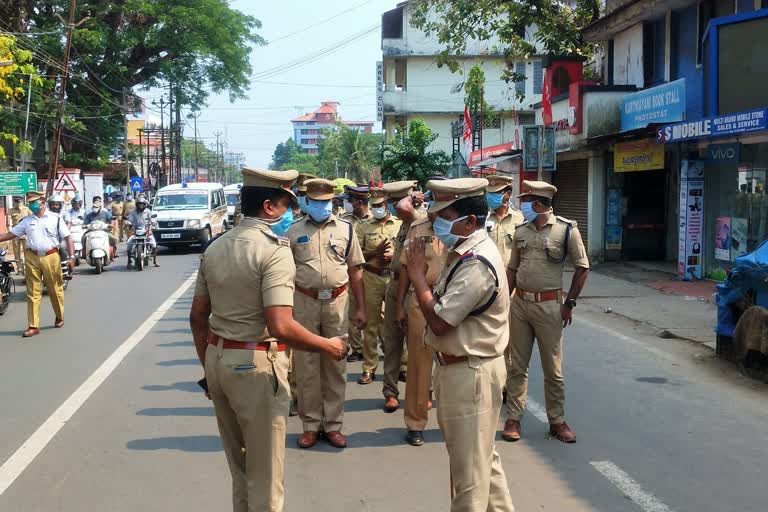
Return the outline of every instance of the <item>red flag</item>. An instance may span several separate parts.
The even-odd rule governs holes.
[[[472,123],[469,111],[467,105],[465,105],[464,116],[464,122],[463,135],[462,139],[464,143],[471,142],[473,129],[472,128]]]
[[[380,178],[378,186],[378,188],[383,188],[383,180]]]
[[[543,123],[546,127],[552,124],[552,116],[551,93],[551,87],[549,82],[547,79],[547,71],[545,68],[543,79],[542,101],[543,117]]]

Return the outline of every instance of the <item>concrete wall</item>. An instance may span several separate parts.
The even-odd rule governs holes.
[[[643,59],[643,28],[642,24],[638,24],[616,35],[614,42],[613,77],[615,85],[635,85],[639,88],[644,88]]]

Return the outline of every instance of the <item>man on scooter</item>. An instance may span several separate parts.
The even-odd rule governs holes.
[[[66,222],[68,227],[71,227],[73,219],[79,219],[84,222],[86,214],[85,210],[82,207],[82,200],[78,194],[71,201],[71,209],[63,214],[62,218]]]
[[[103,209],[103,204],[101,196],[94,196],[92,199],[93,206],[92,211],[87,214],[85,218],[86,231],[83,236],[84,241],[91,230],[89,227],[92,222],[97,221],[102,221],[110,228],[107,232],[109,236],[110,244],[113,253],[110,256],[110,261],[113,261],[117,256],[117,238],[112,233],[113,227],[115,221],[111,214],[108,210]],[[87,259],[87,255],[83,253],[83,259]]]
[[[137,228],[146,227],[147,244],[152,248],[153,263],[155,267],[159,267],[157,260],[157,246],[155,238],[152,232],[152,217],[151,210],[147,208],[148,203],[144,195],[139,195],[136,200],[136,209],[131,212],[128,216],[127,221],[130,225],[131,235],[127,242],[127,247],[128,261],[127,268],[131,269],[131,265],[134,243],[134,235]]]

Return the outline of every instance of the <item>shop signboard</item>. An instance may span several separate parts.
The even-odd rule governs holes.
[[[376,64],[376,84],[377,106],[377,121],[383,121],[384,117],[384,76],[383,61],[378,61]]]
[[[525,170],[537,170],[539,167],[539,159],[541,159],[541,166],[543,171],[554,171],[556,167],[555,150],[555,128],[551,126],[535,126],[523,126],[523,161]]]
[[[37,191],[37,177],[35,172],[8,172],[6,173],[0,173],[0,195],[23,195],[30,191]]]
[[[737,164],[740,160],[740,143],[730,143],[726,144],[710,144],[706,150],[705,159],[708,163],[716,165],[727,164]]]
[[[657,142],[665,144],[704,138],[734,135],[764,130],[768,130],[768,109],[759,109],[722,115],[706,118],[696,121],[679,123],[663,126],[657,132]]]
[[[668,123],[684,120],[686,103],[685,84],[685,79],[680,79],[675,81],[627,95],[622,99],[621,108],[621,131],[626,131],[644,128],[653,123]]]
[[[704,208],[704,161],[684,160],[681,163],[681,176],[679,210],[680,214],[679,225],[678,277],[684,280],[702,279],[702,260],[704,252],[703,230]]]
[[[642,140],[618,143],[614,144],[614,172],[629,172],[659,169],[664,169],[664,146],[660,145],[654,143],[653,139],[642,139]]]
[[[475,166],[482,161],[491,158],[510,153],[517,149],[515,142],[509,142],[503,144],[487,147],[470,152],[467,164],[470,167]]]

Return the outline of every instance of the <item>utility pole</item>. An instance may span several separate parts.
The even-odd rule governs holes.
[[[194,119],[194,166],[195,172],[194,177],[196,182],[198,181],[199,173],[198,146],[198,142],[197,119],[200,117],[201,113],[198,113],[196,116],[193,112],[188,115]]]
[[[214,173],[214,178],[215,178],[214,182],[219,182],[219,176],[221,172],[221,168],[219,152],[220,152],[220,138],[224,132],[218,131],[213,134],[216,136],[216,170]]]
[[[66,88],[69,75],[70,54],[71,50],[73,33],[75,27],[74,18],[76,7],[76,0],[71,0],[67,25],[67,33],[64,54],[63,71],[60,82],[59,101],[54,139],[54,144],[49,164],[49,169],[48,184],[46,188],[46,197],[51,195],[57,167],[58,167],[59,154],[63,124],[64,108],[66,96]]]
[[[179,100],[179,91],[177,86],[174,99],[176,110],[176,127],[177,131],[176,136],[176,148],[178,179],[179,183],[183,182],[183,166],[182,143],[183,129],[181,121],[181,104]]]
[[[173,117],[174,97],[174,86],[173,81],[169,81],[169,99],[168,103],[169,109],[169,142],[169,169],[168,173],[169,177],[169,184],[176,183],[175,149],[174,133],[175,129],[175,125]]]
[[[29,121],[31,101],[32,83],[32,74],[30,74],[28,80],[29,81],[28,86],[27,100],[25,125],[24,134],[24,140],[28,142],[28,135]],[[21,171],[24,172],[26,167],[26,158],[27,154],[26,152],[22,154],[22,160]]]
[[[128,108],[127,99],[126,89],[123,87],[122,97],[124,129],[124,161],[127,165],[129,162],[129,153],[128,130],[128,120],[127,118],[129,110]],[[128,169],[126,173],[127,186],[127,190],[131,191],[131,179],[130,172]]]
[[[160,187],[164,186],[168,184],[167,178],[166,167],[165,141],[164,118],[164,108],[167,103],[161,95],[160,101],[153,100],[153,105],[160,107],[161,119],[160,131],[161,141],[161,160]]]

